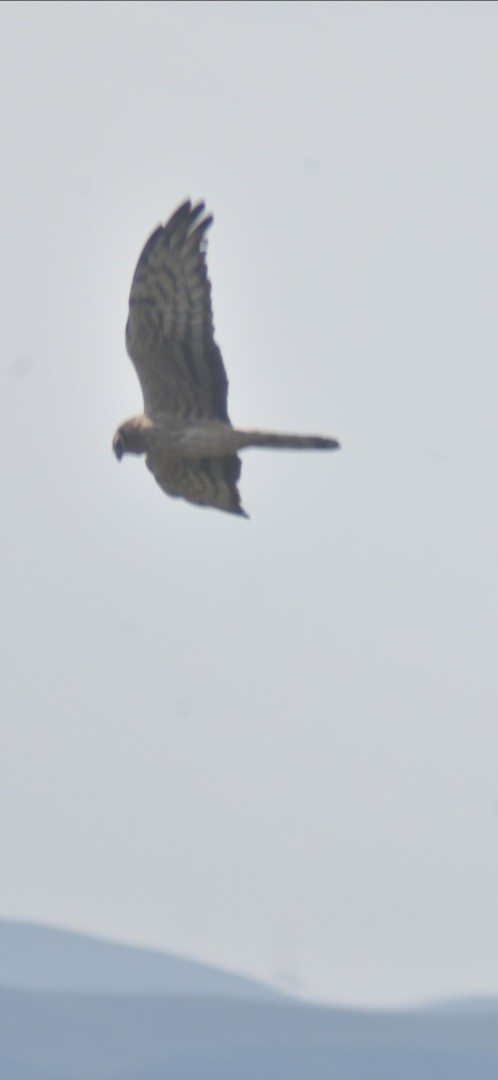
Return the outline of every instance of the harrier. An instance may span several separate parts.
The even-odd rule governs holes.
[[[142,388],[144,404],[144,414],[125,422],[118,428],[113,441],[113,449],[119,461],[125,453],[146,454],[146,463],[160,487],[170,496],[179,497],[197,505],[207,506],[244,516],[237,484],[242,469],[238,451],[250,446],[293,449],[334,449],[339,447],[337,440],[316,436],[288,435],[232,428],[227,411],[228,383],[220,351],[214,339],[210,284],[206,264],[206,232],[214,219],[205,215],[203,202],[194,206],[187,200],[179,207],[166,224],[156,229],[143,249],[132,281],[126,337],[127,350],[135,367]]]

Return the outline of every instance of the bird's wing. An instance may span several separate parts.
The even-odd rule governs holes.
[[[197,505],[210,507],[247,517],[243,510],[237,485],[241,471],[241,461],[237,455],[219,457],[179,459],[155,450],[147,455],[146,463],[159,486],[170,496],[179,497]]]
[[[212,221],[212,216],[203,216],[204,204],[193,206],[187,200],[172,216],[168,222],[153,233],[144,248],[138,262],[131,287],[126,338],[127,349],[136,369],[143,393],[145,413],[151,417],[164,413],[180,417],[205,417],[228,421],[227,406],[228,383],[220,351],[214,340],[210,282],[207,275],[205,234]]]

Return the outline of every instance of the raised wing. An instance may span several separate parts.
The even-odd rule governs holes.
[[[212,217],[203,215],[204,203],[193,206],[187,200],[172,216],[169,221],[154,232],[143,249],[137,265],[131,288],[126,336],[127,350],[134,364],[142,388],[145,413],[152,418],[163,413],[185,418],[196,417],[213,418],[228,421],[227,406],[228,383],[220,351],[214,340],[210,282],[207,275],[205,234],[212,221]]]
[[[160,487],[170,496],[179,497],[197,505],[211,507],[247,517],[242,507],[237,484],[241,471],[241,461],[237,455],[194,459],[182,459],[155,452],[147,454],[146,463]]]

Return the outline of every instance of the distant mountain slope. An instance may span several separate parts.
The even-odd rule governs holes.
[[[431,1003],[427,1003],[421,1006],[419,1011],[430,1012],[452,1016],[463,1015],[467,1016],[488,1015],[498,1016],[498,996],[489,995],[487,996],[473,996],[445,999]]]
[[[285,996],[253,980],[165,953],[109,942],[78,933],[27,923],[0,919],[0,987],[37,991],[118,994],[152,994],[203,995],[250,1000],[285,1000]]]
[[[34,994],[20,991],[0,991],[0,1080],[172,1080],[495,1080],[498,1076],[498,1025],[495,1017],[460,1017],[352,1011],[305,1005],[223,1000],[215,997],[208,998]]]

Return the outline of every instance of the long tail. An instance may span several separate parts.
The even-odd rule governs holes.
[[[339,449],[340,445],[337,440],[320,436],[287,434],[252,430],[236,430],[240,440],[240,448],[251,447],[260,447],[282,449],[327,450]]]

